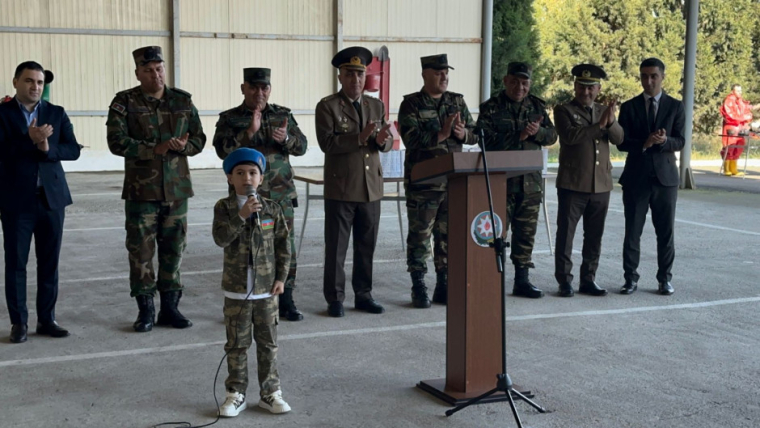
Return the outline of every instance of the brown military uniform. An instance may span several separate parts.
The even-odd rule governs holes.
[[[350,234],[353,228],[354,240],[354,265],[352,281],[356,299],[369,298],[372,287],[372,261],[377,238],[380,214],[380,200],[383,196],[383,173],[379,156],[379,151],[388,152],[392,147],[391,139],[379,147],[371,136],[366,146],[360,143],[359,134],[367,124],[374,121],[378,130],[385,124],[383,101],[365,96],[360,97],[361,119],[352,102],[340,91],[323,99],[317,104],[315,121],[318,142],[325,155],[324,173],[325,221],[325,235],[326,255],[324,273],[324,292],[327,302],[344,301],[345,275],[343,267]]]
[[[586,109],[577,99],[554,108],[554,120],[560,143],[559,168],[556,184],[558,195],[558,205],[555,262],[555,278],[560,285],[572,283],[572,246],[578,221],[583,216],[583,237],[582,262],[580,271],[582,285],[594,282],[600,256],[602,239],[612,184],[612,166],[610,160],[610,144],[619,145],[623,140],[623,130],[617,121],[604,128],[600,128],[599,121],[608,106],[596,103]],[[578,68],[578,74],[586,68]],[[587,78],[591,77],[591,73],[587,73]]]

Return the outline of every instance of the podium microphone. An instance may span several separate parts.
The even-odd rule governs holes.
[[[256,190],[254,186],[246,186],[245,191],[247,196],[256,198],[257,200],[259,199]],[[255,224],[259,224],[259,214],[257,211],[252,214]]]

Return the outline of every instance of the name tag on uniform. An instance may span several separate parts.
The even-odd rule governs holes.
[[[274,220],[272,219],[265,219],[261,221],[262,230],[266,230],[271,229],[274,227]]]

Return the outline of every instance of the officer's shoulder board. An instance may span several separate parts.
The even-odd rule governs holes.
[[[422,93],[420,92],[417,92],[413,93],[407,94],[403,96],[404,100],[410,100],[410,101],[420,97]]]
[[[190,93],[178,88],[172,87],[171,90],[176,92],[179,94],[184,96],[188,98],[191,98],[192,96]]]
[[[465,97],[461,94],[454,92],[448,91],[449,95],[453,98],[463,98]]]
[[[335,93],[325,97],[320,101],[323,102],[328,102],[335,99],[339,96],[339,93]]]

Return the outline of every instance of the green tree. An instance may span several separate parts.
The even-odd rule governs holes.
[[[493,96],[503,89],[502,77],[506,74],[508,63],[514,61],[522,61],[533,65],[536,70],[539,57],[537,39],[537,28],[533,17],[532,0],[494,0],[493,24],[492,71],[491,92]],[[543,89],[538,87],[539,92]]]

